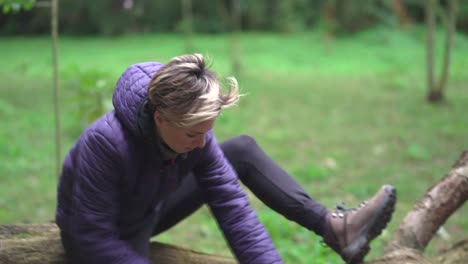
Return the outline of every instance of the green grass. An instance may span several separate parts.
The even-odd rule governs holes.
[[[463,150],[468,148],[466,109],[468,102],[468,71],[468,38],[457,35],[446,102],[437,106],[425,102],[424,34],[422,29],[416,28],[406,32],[379,29],[326,43],[320,34],[314,32],[289,35],[246,33],[241,36],[243,73],[239,78],[242,92],[247,94],[236,108],[226,110],[216,124],[216,134],[220,140],[239,134],[251,134],[276,161],[297,178],[311,195],[329,208],[342,201],[351,206],[370,196],[385,182],[397,186],[399,199],[394,219],[382,237],[374,242],[370,258],[378,256],[400,221],[429,187],[444,175]],[[54,121],[52,100],[50,60],[51,46],[48,37],[8,38],[0,41],[0,116],[0,223],[19,222],[45,222],[53,220],[55,203],[54,146]],[[113,38],[63,38],[60,42],[60,54],[64,153],[70,148],[81,129],[76,113],[77,102],[72,93],[72,80],[80,77],[83,70],[107,72],[110,77],[106,98],[110,98],[112,87],[119,75],[129,64],[149,60],[165,61],[184,52],[183,38],[173,34],[141,35]],[[319,244],[320,237],[280,217],[251,196],[260,218],[267,227],[280,253],[287,263],[340,263],[333,253]],[[217,254],[230,254],[206,207],[157,239]],[[198,52],[209,54],[214,60],[213,68],[223,76],[230,76],[230,39],[228,35],[204,35],[195,37],[194,42]],[[462,207],[445,225],[454,242],[468,232],[468,211]],[[435,236],[427,252],[430,256],[447,243]]]

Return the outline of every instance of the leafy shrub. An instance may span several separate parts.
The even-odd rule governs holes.
[[[71,119],[66,119],[71,122],[69,131],[72,136],[76,136],[91,123],[112,108],[111,96],[107,96],[113,89],[112,77],[110,73],[97,69],[81,69],[77,66],[73,66],[64,71],[62,75],[66,81],[64,86],[68,88],[66,95],[70,97],[67,101],[69,105],[65,106],[68,111],[70,111]]]

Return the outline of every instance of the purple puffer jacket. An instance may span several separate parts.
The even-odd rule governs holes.
[[[119,79],[113,97],[114,110],[104,115],[90,126],[81,136],[66,157],[59,183],[56,222],[63,233],[72,238],[73,242],[70,250],[88,264],[101,263],[137,264],[150,263],[146,257],[138,255],[125,240],[147,223],[148,219],[158,213],[158,209],[173,184],[166,183],[193,170],[204,193],[207,202],[239,262],[260,264],[267,263],[282,263],[266,231],[251,208],[234,172],[221,151],[211,131],[206,135],[206,146],[202,149],[196,149],[177,159],[175,164],[168,166],[163,163],[160,152],[143,136],[138,122],[138,115],[147,93],[147,87],[152,77],[163,64],[153,62],[131,65]]]

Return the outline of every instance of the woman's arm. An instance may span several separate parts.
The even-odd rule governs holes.
[[[197,179],[201,187],[204,192],[205,198],[209,206],[239,262],[243,264],[250,263],[261,264],[282,263],[281,259],[276,250],[267,232],[264,227],[259,221],[256,214],[249,204],[248,197],[241,187],[236,174],[222,152],[216,141],[214,136],[211,131],[207,136],[205,147],[202,150],[202,156],[201,161],[196,167],[194,171]]]
[[[119,239],[116,224],[118,209],[118,179],[122,171],[118,153],[115,147],[105,136],[96,131],[86,132],[83,138],[76,158],[75,177],[72,195],[72,215],[69,223],[72,237],[74,241],[71,249],[74,255],[79,255],[82,263],[109,263],[148,264],[149,260],[139,255],[131,249],[128,243]]]

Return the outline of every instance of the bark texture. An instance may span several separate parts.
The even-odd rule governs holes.
[[[19,225],[13,224],[11,225],[0,225],[0,263],[5,264],[66,264],[65,255],[60,240],[59,231],[55,224],[23,224]],[[179,263],[190,264],[233,264],[237,262],[233,259],[219,256],[210,255],[179,247],[156,242],[152,242],[151,247],[150,259],[155,263],[162,264],[175,264]]]
[[[464,264],[468,263],[468,239],[459,242],[454,245],[449,249],[445,251],[441,252],[441,254],[437,257],[436,262],[436,263],[443,264]]]
[[[416,250],[405,248],[400,248],[402,249],[395,250],[391,252],[386,254],[382,257],[377,259],[366,262],[366,264],[403,264],[401,263],[408,264],[432,264],[434,263],[427,259],[421,254],[421,252]]]

